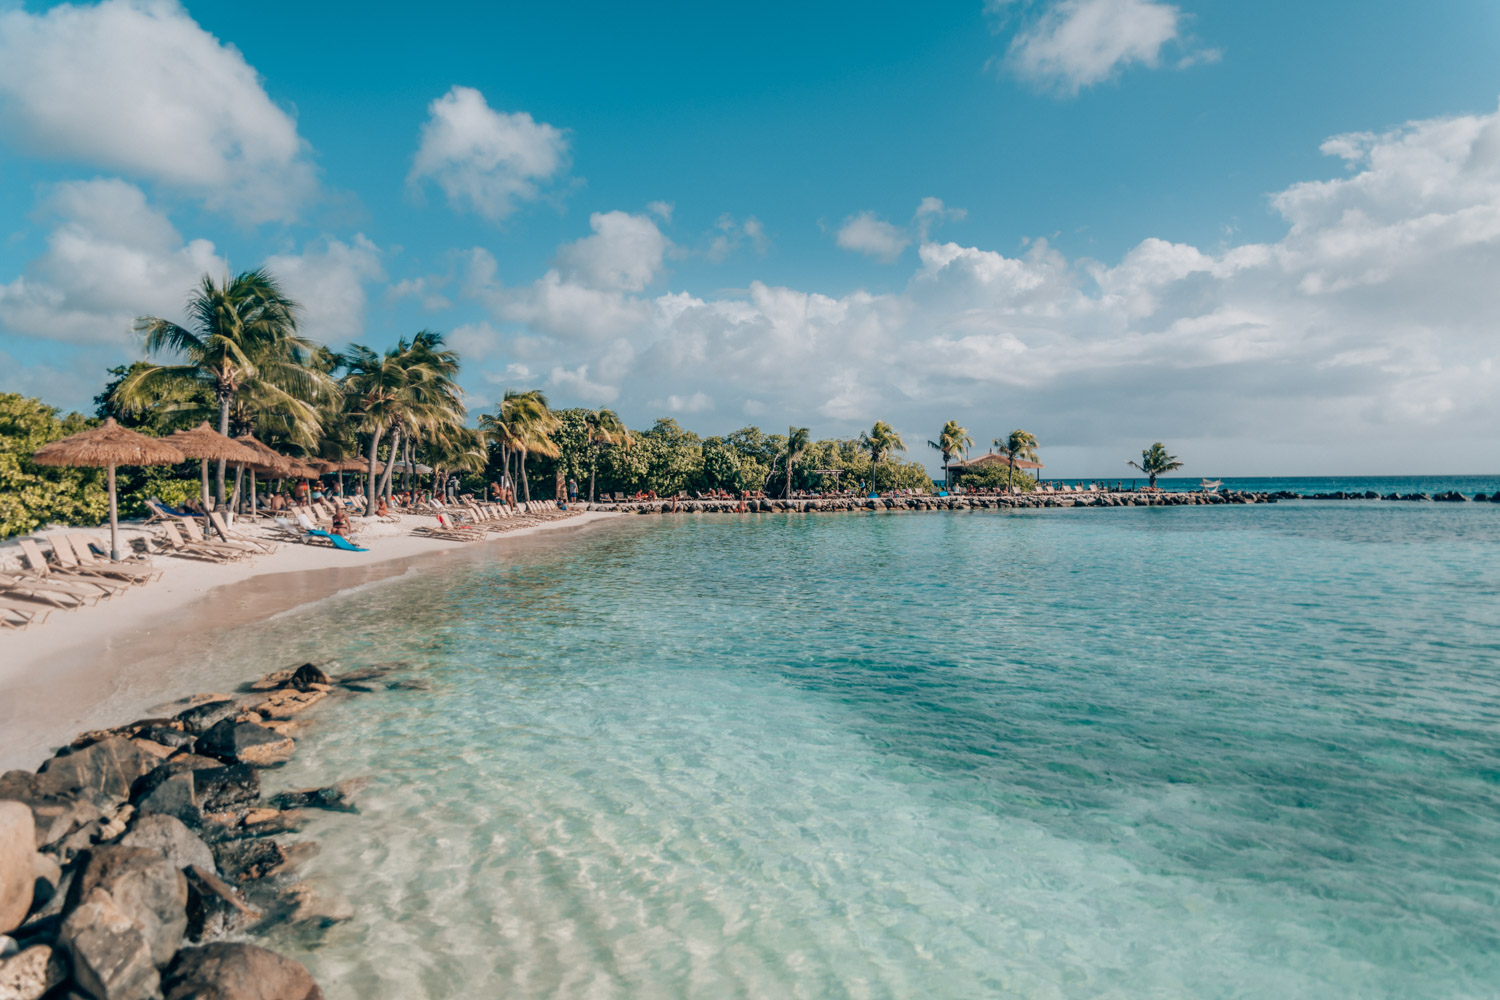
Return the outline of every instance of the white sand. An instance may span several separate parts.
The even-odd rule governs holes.
[[[569,529],[618,516],[607,512],[583,512],[573,516],[493,535],[479,543],[454,542],[409,534],[411,526],[433,523],[430,518],[411,518],[401,525],[367,524],[356,541],[371,551],[354,554],[316,545],[284,544],[274,553],[228,565],[159,555],[152,566],[166,571],[162,578],[86,608],[53,610],[47,620],[24,631],[0,630],[0,769],[34,766],[81,730],[124,723],[158,703],[195,692],[180,687],[194,682],[173,653],[211,630],[257,621],[350,588],[400,575],[412,567],[443,562],[445,554],[504,558],[508,543],[523,537]],[[84,533],[98,540],[108,534],[90,528]],[[5,546],[0,557],[11,555],[15,546]]]

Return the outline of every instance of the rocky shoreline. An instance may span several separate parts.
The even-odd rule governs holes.
[[[317,852],[317,843],[279,840],[307,825],[309,810],[357,811],[360,778],[263,797],[260,772],[290,760],[307,709],[330,699],[419,686],[421,681],[392,679],[410,665],[388,662],[337,673],[335,664],[308,664],[271,673],[235,695],[205,694],[183,699],[154,716],[110,729],[84,733],[33,772],[9,771],[0,776],[0,1000],[38,1000],[42,997],[141,1000],[190,998],[315,1000],[324,994],[303,966],[246,939],[274,926],[291,924],[314,933],[354,915],[346,900],[297,880],[298,864]]]
[[[749,512],[832,513],[836,512],[1068,508],[1152,507],[1275,503],[1285,500],[1359,500],[1467,502],[1471,499],[1457,492],[1436,494],[1381,495],[1374,492],[1358,493],[1300,494],[1284,491],[1268,493],[1225,490],[1218,492],[1134,492],[1079,494],[968,495],[941,497],[935,495],[871,498],[752,499],[745,502]],[[630,514],[743,513],[737,500],[667,500],[580,504],[583,510],[608,511]],[[1500,491],[1492,496],[1479,492],[1472,501],[1500,503]]]

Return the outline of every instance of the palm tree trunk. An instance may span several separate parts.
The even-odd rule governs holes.
[[[527,452],[524,448],[518,450],[518,464],[520,473],[520,477],[523,488],[523,497],[526,502],[530,501],[529,492],[529,483],[526,472],[525,464],[526,462]]]
[[[208,467],[208,463],[206,459],[200,460],[201,482],[203,509],[205,514],[208,513],[210,496],[209,488]]]
[[[231,508],[238,513],[242,490],[244,473],[244,465],[237,465],[234,483],[233,496],[231,500]]]
[[[374,515],[376,504],[376,487],[378,480],[375,472],[377,457],[377,451],[381,433],[380,428],[372,430],[368,456],[368,472],[365,487],[367,505],[365,515],[369,517]]]
[[[250,511],[253,516],[256,512],[257,505],[256,484],[256,477],[252,468],[249,478],[249,489]]]
[[[1008,456],[1009,460],[1008,468],[1007,493],[1011,492],[1013,488],[1013,480],[1015,468],[1015,456]]]
[[[595,503],[595,481],[597,462],[597,449],[591,455],[589,485],[589,504]]]
[[[401,443],[402,435],[399,427],[393,430],[391,444],[388,450],[388,459],[387,466],[380,482],[380,486],[377,493],[386,497],[388,501],[391,495],[391,484],[395,464],[400,453],[399,449]]]
[[[220,457],[216,464],[216,494],[219,506],[223,506],[226,500],[225,481],[226,460]],[[220,394],[219,403],[219,425],[218,432],[222,435],[228,436],[229,426],[230,396],[226,394]]]
[[[111,533],[111,560],[120,561],[120,554],[118,530],[116,466],[111,463],[107,468],[107,482],[109,498],[109,518]]]

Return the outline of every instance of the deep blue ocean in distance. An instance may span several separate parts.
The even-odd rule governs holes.
[[[1374,491],[1384,496],[1394,493],[1403,495],[1424,493],[1431,495],[1453,491],[1471,497],[1478,493],[1492,494],[1500,488],[1500,473],[1484,475],[1371,476],[1207,477],[1211,479],[1222,478],[1222,490],[1268,493],[1287,491],[1301,495]],[[1043,482],[1065,482],[1071,485],[1083,485],[1089,482],[1146,486],[1145,476],[1052,480],[1043,476]],[[1200,489],[1200,477],[1159,477],[1157,484],[1162,489],[1172,491],[1191,491]]]
[[[911,998],[1448,1000],[1496,996],[1500,959],[1500,505],[1301,501],[1265,505],[903,513],[630,516],[504,556],[465,546],[440,565],[217,636],[195,664],[207,677],[249,676],[302,659],[404,660],[425,689],[370,694],[323,708],[291,765],[266,774],[269,791],[370,775],[360,815],[318,814],[305,834],[323,845],[304,877],[349,896],[356,917],[311,938],[284,931],[271,943],[310,965],[331,998]],[[1254,481],[1258,488],[1363,482],[1402,492],[1459,488],[1452,479]]]

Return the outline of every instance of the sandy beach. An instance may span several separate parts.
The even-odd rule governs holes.
[[[408,517],[402,525],[369,525],[359,539],[370,552],[341,552],[320,546],[288,544],[252,561],[222,564],[158,555],[154,566],[166,570],[162,578],[86,608],[54,611],[46,622],[23,631],[0,633],[0,769],[32,768],[81,730],[118,723],[147,712],[154,705],[200,690],[236,683],[244,678],[201,677],[194,672],[192,651],[222,629],[258,621],[355,588],[464,559],[501,559],[523,547],[556,543],[567,535],[618,515],[595,511],[494,535],[481,542],[462,543],[410,534],[410,529],[431,519]]]

